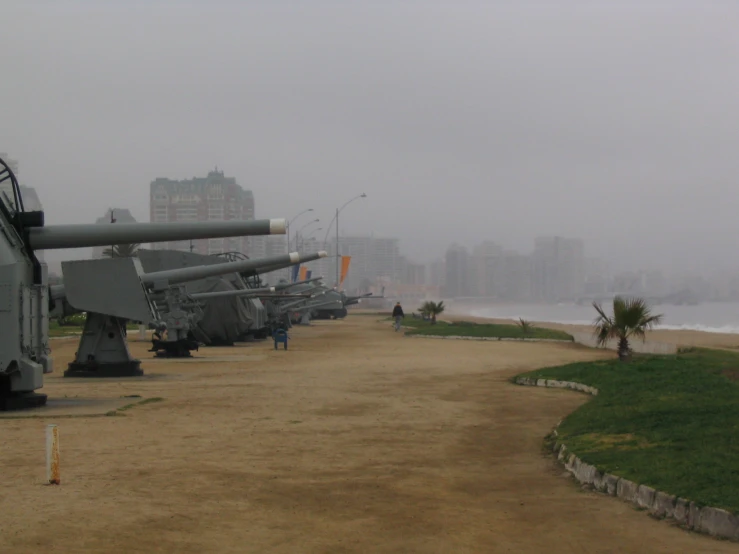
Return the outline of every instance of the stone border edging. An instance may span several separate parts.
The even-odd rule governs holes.
[[[577,481],[591,487],[598,492],[617,497],[647,511],[657,517],[673,520],[682,527],[716,537],[739,541],[739,517],[723,509],[706,506],[702,507],[692,501],[674,496],[647,486],[638,484],[611,474],[601,472],[594,466],[583,462],[562,443],[555,439],[553,450],[558,459]],[[592,395],[598,395],[598,388],[574,382],[517,377],[514,381],[517,385],[565,388],[585,392]],[[558,424],[553,433],[556,438]]]
[[[572,343],[572,340],[564,339],[548,339],[526,338],[494,337],[482,337],[460,336],[431,335],[421,334],[406,334],[404,336],[412,338],[429,338],[455,340],[495,341],[505,341],[528,342],[542,342],[565,343]]]

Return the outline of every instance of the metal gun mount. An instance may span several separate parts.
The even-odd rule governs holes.
[[[197,350],[200,344],[192,332],[203,313],[197,298],[192,298],[181,285],[196,280],[257,269],[262,266],[280,263],[298,263],[324,257],[326,253],[321,252],[304,257],[294,253],[261,259],[229,262],[144,273],[140,261],[135,258],[119,258],[62,262],[65,279],[64,289],[69,306],[87,313],[83,332],[75,359],[64,373],[64,377],[122,377],[143,375],[140,360],[133,358],[127,346],[125,325],[127,320],[138,321],[155,329],[152,351],[160,355],[176,357],[190,356],[190,350]],[[116,283],[115,293],[111,294],[108,285],[114,278]],[[247,289],[241,293],[253,292]]]
[[[237,342],[253,339],[263,339],[271,336],[274,330],[285,326],[284,322],[273,308],[273,304],[287,300],[284,296],[269,298],[262,296],[256,298],[248,295],[232,299],[225,295],[214,295],[203,302],[203,317],[197,322],[194,333],[200,342],[208,346],[232,346]],[[245,256],[234,254],[211,256],[189,252],[166,250],[140,250],[137,255],[146,273],[151,272],[222,263],[224,258],[234,261],[248,260]],[[188,294],[217,292],[230,293],[240,290],[252,289],[262,282],[258,275],[264,272],[265,267],[259,267],[253,270],[188,282],[186,286]],[[287,261],[267,267],[289,267],[297,262]],[[307,258],[301,255],[301,261],[306,262],[316,258]],[[275,287],[280,291],[285,283],[278,283]]]
[[[17,179],[6,162],[0,158],[0,331],[0,410],[12,410],[44,405],[47,395],[34,392],[43,387],[43,374],[53,372],[53,363],[50,353],[48,330],[48,315],[51,301],[46,266],[37,259],[35,250],[66,248],[82,248],[94,246],[253,235],[285,234],[286,220],[271,220],[215,222],[187,224],[159,224],[139,223],[108,225],[65,225],[45,226],[43,211],[25,211]]]

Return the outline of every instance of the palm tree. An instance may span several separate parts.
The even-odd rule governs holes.
[[[428,301],[421,306],[420,311],[423,315],[431,316],[431,325],[436,324],[436,316],[444,312],[445,306],[443,305],[443,301],[438,302]]]
[[[620,361],[627,361],[631,354],[629,343],[629,337],[640,337],[643,341],[646,336],[646,331],[662,321],[663,314],[653,314],[645,301],[640,298],[633,298],[627,299],[617,296],[613,300],[613,316],[606,315],[599,303],[593,302],[593,306],[599,314],[594,323],[594,333],[596,337],[598,346],[605,346],[610,339],[618,339],[617,351]]]
[[[140,244],[121,244],[110,247],[112,248],[107,248],[103,251],[103,255],[107,257],[134,257],[136,254]]]
[[[518,326],[520,327],[524,336],[528,335],[533,331],[534,325],[529,321],[522,319],[524,318],[519,318]]]

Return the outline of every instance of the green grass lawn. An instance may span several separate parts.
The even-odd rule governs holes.
[[[559,429],[559,440],[585,462],[594,465],[600,470],[703,504],[739,512],[739,355],[732,352],[696,349],[691,351],[667,356],[637,356],[630,364],[614,360],[580,363],[538,370],[520,376],[573,381],[597,387],[600,393],[564,419]]]
[[[476,323],[463,321],[453,322],[437,321],[437,325],[432,325],[430,322],[406,316],[403,322],[404,326],[413,328],[406,334],[413,335],[460,336],[487,338],[550,339],[569,341],[573,340],[572,336],[562,331],[537,327],[532,328],[529,334],[525,334],[520,326],[509,324]]]

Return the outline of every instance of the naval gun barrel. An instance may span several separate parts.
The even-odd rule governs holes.
[[[276,293],[270,293],[268,294],[260,294],[257,298],[264,299],[268,299],[272,300],[279,299],[292,299],[299,298],[303,299],[310,298],[311,295],[307,294],[302,294],[296,293],[292,294]]]
[[[284,304],[279,304],[278,306],[280,310],[285,311],[291,310],[294,307],[311,301],[312,300],[324,300],[320,298],[324,293],[318,293],[320,294],[311,295],[304,299],[291,302]]]
[[[263,267],[278,264],[283,264],[287,266],[319,259],[328,256],[324,250],[310,255],[304,255],[294,252],[284,255],[269,257],[260,259],[231,262],[159,271],[140,275],[141,280],[145,285],[166,286],[218,276],[230,273],[239,273],[258,270]]]
[[[89,224],[54,225],[28,228],[28,238],[31,248],[35,250],[76,248],[113,245],[118,244],[135,244],[196,239],[279,234],[285,234],[286,224],[285,219],[265,219],[249,221],[201,222],[189,223],[124,223],[107,225]]]
[[[344,306],[358,304],[360,300],[364,298],[368,298],[373,296],[373,293],[365,293],[365,294],[354,296],[347,296],[344,300]]]
[[[320,286],[315,286],[302,289],[293,292],[300,293],[309,293],[314,294],[315,292],[320,290],[324,288],[325,287],[318,285]]]
[[[279,284],[275,285],[275,287],[278,291],[283,290],[297,286],[314,282],[319,281],[324,278],[319,276],[320,277],[313,277],[313,278],[295,282],[291,283],[287,283]]]
[[[260,296],[266,293],[275,293],[275,287],[265,287],[267,288],[249,289],[243,289],[220,291],[197,293],[192,293],[188,295],[195,300],[205,300],[215,298],[242,296]]]

